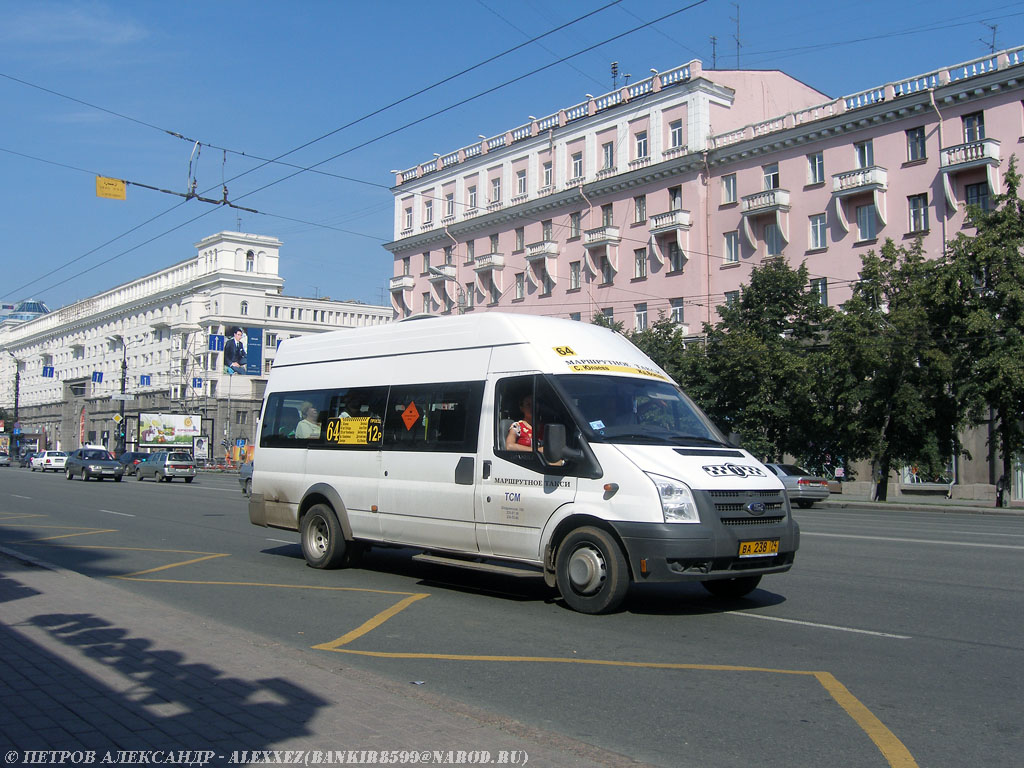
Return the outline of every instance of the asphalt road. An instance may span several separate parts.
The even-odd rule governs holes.
[[[201,475],[194,483],[84,482],[4,467],[0,471],[0,544],[98,578],[117,578],[119,586],[317,654],[335,654],[338,668],[361,667],[402,682],[418,683],[500,717],[508,716],[662,766],[910,766],[1017,765],[1024,750],[1020,672],[1024,658],[1024,518],[861,509],[797,510],[804,539],[791,573],[766,578],[749,598],[723,604],[696,585],[634,587],[622,613],[588,617],[569,610],[537,579],[513,579],[414,563],[408,550],[373,550],[359,569],[325,572],[305,567],[295,534],[251,526],[235,476]]]

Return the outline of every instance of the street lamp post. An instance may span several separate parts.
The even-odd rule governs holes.
[[[120,455],[125,449],[126,428],[125,419],[126,384],[127,378],[127,352],[128,340],[122,335],[118,334],[113,336],[108,337],[108,341],[122,344],[122,356],[120,390],[119,407],[119,418],[117,425],[116,454]]]
[[[11,352],[7,350],[8,353],[14,361],[15,366],[14,409],[14,427],[11,429],[20,429],[19,418],[20,368],[20,360]],[[18,457],[18,450],[20,443],[20,435],[14,435],[14,455]]]
[[[439,268],[431,266],[427,268],[430,275],[443,278],[447,282],[451,282],[455,284],[457,293],[457,302],[459,315],[464,313],[466,308],[466,300],[465,293],[457,278],[447,274]]]

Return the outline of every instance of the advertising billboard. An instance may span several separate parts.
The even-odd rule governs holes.
[[[211,337],[210,349],[223,349],[223,368],[226,373],[246,375],[260,375],[262,371],[262,329],[258,328],[233,326],[227,329],[227,334],[223,337]]]
[[[179,447],[191,449],[193,445],[193,439],[201,436],[201,418],[199,414],[174,414],[142,413],[139,417],[139,445],[145,447]]]

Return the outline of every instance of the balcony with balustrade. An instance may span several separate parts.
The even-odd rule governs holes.
[[[944,148],[940,152],[940,169],[943,175],[943,184],[947,203],[951,209],[958,209],[958,203],[952,177],[965,172],[983,170],[991,192],[997,195],[1000,191],[1000,182],[999,171],[1001,154],[999,141],[995,139],[983,139]]]
[[[877,190],[887,191],[887,169],[877,166],[870,166],[833,175],[833,194],[839,196],[846,196],[870,192]]]
[[[788,212],[790,208],[790,191],[785,189],[777,188],[746,195],[741,198],[742,206],[742,215],[747,216],[756,216],[781,211]]]
[[[482,254],[476,257],[474,269],[478,274],[490,271],[501,271],[505,265],[505,257],[503,253],[493,252],[495,253]]]
[[[404,291],[411,291],[414,287],[414,279],[412,275],[400,275],[389,278],[389,289],[391,293],[400,293]]]
[[[621,241],[620,229],[616,226],[602,226],[584,231],[584,246],[587,250],[619,245]]]
[[[433,284],[443,283],[443,282],[457,279],[455,264],[440,264],[442,265],[432,266],[428,271],[428,280]]]
[[[659,214],[655,214],[650,217],[650,231],[652,235],[656,236],[679,231],[686,231],[690,229],[692,225],[692,219],[691,212],[687,210],[678,209]]]

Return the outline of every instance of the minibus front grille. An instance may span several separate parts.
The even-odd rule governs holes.
[[[757,517],[748,516],[750,517],[737,517],[721,518],[721,522],[725,525],[730,526],[772,525],[784,522],[785,516]]]
[[[710,497],[715,499],[720,498],[740,498],[744,497],[751,498],[779,498],[782,492],[778,490],[753,490],[749,491],[743,490],[718,490],[716,491],[707,491]]]

